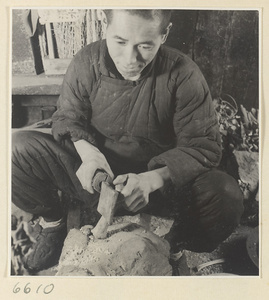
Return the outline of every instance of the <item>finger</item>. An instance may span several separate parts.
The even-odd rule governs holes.
[[[133,194],[137,187],[138,182],[137,179],[136,175],[130,174],[128,176],[127,182],[125,186],[121,192],[125,197],[127,197]]]
[[[92,184],[89,184],[86,188],[86,189],[90,194],[94,194],[94,190],[92,186]]]
[[[113,182],[114,185],[123,184],[126,182],[127,182],[128,178],[128,174],[123,174],[125,175],[120,175],[116,177],[116,178]]]
[[[136,206],[132,211],[132,212],[136,212],[143,208],[147,205],[147,202],[145,201],[143,202],[138,205],[137,204],[137,208]]]
[[[105,163],[103,167],[104,171],[106,171],[108,175],[112,178],[113,181],[114,177],[114,174],[111,169],[108,163]]]
[[[135,186],[128,181],[126,185],[124,187],[121,192],[122,195],[127,198],[128,197],[130,197],[133,193],[134,189],[135,191]]]
[[[119,184],[115,185],[115,190],[119,192],[121,192],[123,190],[124,186],[124,184]]]
[[[136,212],[138,209],[138,208],[142,206],[143,208],[146,204],[145,199],[141,197],[139,198],[138,198],[134,201],[133,201],[129,207],[129,208],[132,212]]]
[[[127,208],[128,206],[128,209],[131,209],[131,207],[135,207],[139,202],[139,199],[137,199],[137,195],[133,194],[134,195],[131,195],[125,198],[124,201]],[[137,204],[132,204],[135,203]]]
[[[95,169],[93,170],[91,170],[87,172],[87,176],[84,180],[84,187],[82,187],[90,193],[90,194],[94,194],[94,190],[92,184],[94,175],[96,171]]]
[[[86,190],[91,194],[94,194],[93,182],[94,175],[96,171],[97,170],[91,170],[89,173],[87,180],[88,180],[87,183],[86,188],[87,186]]]
[[[127,205],[125,202],[125,207],[128,211],[133,212],[135,212],[135,208],[139,205],[139,201],[135,200],[131,205]]]

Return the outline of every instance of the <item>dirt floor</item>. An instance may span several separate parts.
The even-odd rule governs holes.
[[[251,227],[245,226],[239,226],[229,238],[219,245],[217,249],[210,253],[198,253],[190,252],[186,251],[187,263],[190,269],[190,275],[214,275],[243,275],[254,276],[259,274],[259,270],[251,258],[247,250],[247,238],[253,236],[252,233],[256,230]],[[223,262],[217,263],[213,265],[202,268],[202,264],[212,261],[216,261],[223,260]]]

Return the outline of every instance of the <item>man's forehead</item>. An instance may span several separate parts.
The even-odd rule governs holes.
[[[151,10],[148,10],[147,14],[143,14],[138,10],[128,10],[120,9],[122,10],[116,9],[115,10],[111,10],[112,13],[111,18],[112,16],[111,21],[119,18],[129,16],[133,16],[141,19],[142,20],[150,22],[154,22],[153,21],[159,24],[161,23],[162,19],[162,17],[161,16],[157,14],[153,14]]]

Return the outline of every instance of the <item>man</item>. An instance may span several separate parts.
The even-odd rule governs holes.
[[[90,202],[94,207],[92,180],[97,170],[103,170],[111,176],[116,189],[121,192],[124,202],[123,209],[132,213],[143,211],[160,214],[175,208],[179,210],[174,226],[166,238],[170,241],[172,253],[186,248],[195,251],[212,251],[223,240],[228,237],[239,221],[243,209],[241,192],[235,180],[226,174],[216,169],[221,159],[221,141],[209,90],[204,78],[195,63],[182,53],[163,45],[171,27],[170,18],[171,12],[166,10],[105,10],[107,27],[106,39],[86,46],[73,59],[67,71],[58,103],[58,109],[53,116],[52,136],[34,132],[20,132],[13,137],[13,202],[22,209],[42,217],[37,227],[37,241],[25,261],[27,268],[35,270],[46,268],[57,262],[66,233],[66,228],[62,204],[59,200],[57,191],[61,190],[85,202]],[[171,188],[177,190],[175,204],[164,193]]]

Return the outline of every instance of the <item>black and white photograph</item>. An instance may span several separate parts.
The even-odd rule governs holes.
[[[11,174],[9,276],[96,277],[209,277],[260,277],[260,217],[261,199],[259,191],[260,181],[260,106],[261,96],[260,59],[261,45],[260,36],[261,12],[259,8],[246,9],[222,8],[211,9],[156,7],[99,8],[89,7],[13,7],[10,12],[11,52],[11,112],[10,136],[11,144]]]

